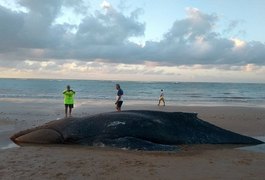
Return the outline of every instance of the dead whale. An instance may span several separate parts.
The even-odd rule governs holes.
[[[202,120],[198,118],[196,113],[171,112],[136,110],[130,110],[132,111],[112,112],[104,113],[78,118],[70,118],[52,121],[42,126],[22,131],[15,134],[10,139],[17,144],[21,145],[26,143],[35,144],[80,144],[94,146],[101,146],[103,145],[113,147],[133,149],[144,150],[177,150],[177,145],[184,144],[261,144],[262,142],[256,139],[238,134],[218,127]]]

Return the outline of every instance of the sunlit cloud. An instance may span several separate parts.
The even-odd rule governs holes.
[[[259,67],[254,64],[248,64],[242,67],[242,69],[243,71],[250,72],[256,71],[262,68],[260,67]]]
[[[105,0],[100,4],[102,5],[100,5],[102,9],[110,9],[111,8],[111,4],[107,1]]]
[[[230,39],[234,42],[234,47],[235,49],[239,49],[245,47],[247,43],[244,41],[239,39],[233,38],[234,39]]]

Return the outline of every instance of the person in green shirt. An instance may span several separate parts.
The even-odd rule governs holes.
[[[74,107],[74,99],[75,91],[72,90],[69,85],[67,85],[67,89],[63,91],[64,98],[65,112],[65,117],[68,117],[68,108],[69,110],[69,117],[71,117],[72,111],[72,110]]]

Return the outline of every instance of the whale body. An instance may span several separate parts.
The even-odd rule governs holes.
[[[262,142],[256,139],[242,135],[226,130],[204,121],[198,118],[196,113],[172,112],[137,110],[130,110],[132,111],[112,112],[108,112],[84,117],[74,118],[75,117],[56,120],[52,121],[41,126],[25,130],[14,134],[10,139],[17,144],[21,145],[29,143],[32,144],[78,144],[94,146],[105,146],[143,150],[178,150],[178,145],[185,144],[261,144]]]

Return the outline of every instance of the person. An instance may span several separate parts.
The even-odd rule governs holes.
[[[163,89],[161,89],[161,93],[160,94],[158,106],[160,106],[161,100],[163,102],[163,106],[165,106],[164,94]]]
[[[63,91],[64,98],[65,112],[65,117],[68,117],[68,108],[69,110],[69,117],[71,117],[72,111],[72,110],[74,107],[74,99],[75,91],[73,91],[70,87],[70,85],[67,85],[67,89]]]
[[[121,107],[123,103],[123,99],[122,98],[123,94],[123,90],[121,88],[119,84],[116,84],[117,93],[115,105],[116,105],[116,109],[117,111],[121,111]]]

